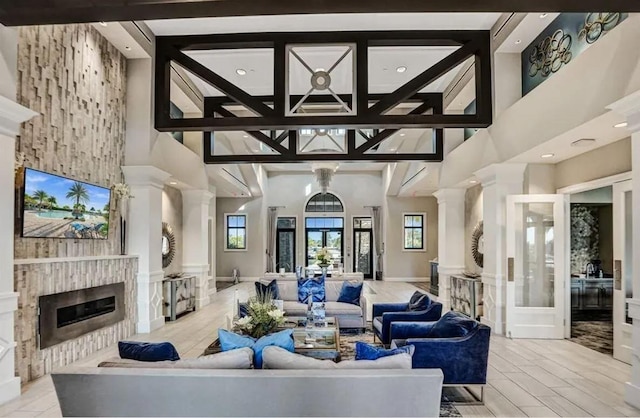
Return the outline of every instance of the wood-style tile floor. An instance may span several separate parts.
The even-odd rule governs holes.
[[[640,416],[640,411],[629,406],[623,400],[624,382],[630,380],[630,366],[615,360],[610,356],[591,350],[567,340],[548,341],[538,340],[513,340],[493,335],[491,341],[488,376],[484,406],[456,406],[464,416]],[[252,291],[254,283],[242,283],[215,294],[210,305],[194,313],[188,314],[152,333],[135,335],[131,339],[153,341],[172,341],[182,357],[196,357],[216,338],[217,328],[225,325],[226,315],[231,313],[235,288],[240,299],[246,299]],[[24,386],[21,397],[0,407],[0,416],[61,416],[51,379],[45,377]],[[366,282],[365,294],[369,303],[369,319],[372,302],[406,301],[417,288],[409,283],[391,282]],[[104,359],[117,355],[117,347],[110,347],[74,364],[81,366],[94,366]]]

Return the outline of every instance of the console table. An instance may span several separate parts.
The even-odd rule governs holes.
[[[450,279],[451,283],[450,297],[452,310],[465,314],[474,319],[478,320],[483,314],[483,290],[481,278],[469,278],[469,277],[453,275]]]
[[[163,295],[164,299],[163,308],[163,315],[171,321],[175,321],[177,316],[187,311],[195,311],[196,303],[196,295],[195,276],[182,276],[163,280]]]

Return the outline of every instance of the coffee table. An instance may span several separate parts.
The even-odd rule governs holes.
[[[321,325],[316,324],[306,327],[307,319],[304,317],[290,317],[285,317],[285,323],[276,330],[293,329],[294,346],[295,346],[294,352],[300,354],[318,359],[329,359],[337,362],[341,360],[340,351],[340,339],[339,324],[337,318],[333,317],[327,317]],[[219,340],[217,339],[205,349],[203,355],[213,354],[221,351]],[[228,325],[227,328],[230,328],[231,318],[227,318]]]
[[[307,319],[304,317],[285,317],[285,323],[279,328],[284,329],[292,328],[295,348],[294,352],[307,356],[320,359],[330,359],[336,361],[340,361],[340,339],[339,324],[337,318],[333,317],[328,317],[322,322],[307,326]]]

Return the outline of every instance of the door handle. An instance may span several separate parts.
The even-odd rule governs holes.
[[[514,280],[514,259],[513,257],[509,257],[507,261],[507,276],[508,282],[513,282]]]
[[[614,260],[614,286],[615,290],[622,290],[622,277],[621,272],[622,274],[621,260]]]

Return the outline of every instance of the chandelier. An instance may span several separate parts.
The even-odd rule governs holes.
[[[322,194],[326,194],[329,188],[332,177],[338,167],[337,163],[328,162],[326,163],[315,163],[311,165],[312,170],[316,176],[316,180],[318,181]]]

